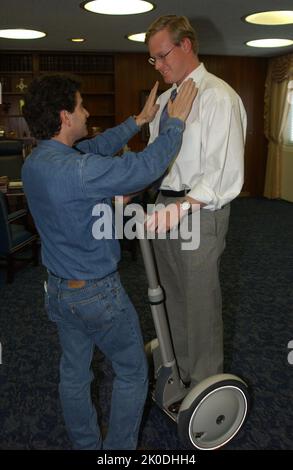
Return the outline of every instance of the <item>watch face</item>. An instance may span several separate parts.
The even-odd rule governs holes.
[[[182,209],[186,211],[188,211],[190,209],[191,205],[188,201],[184,201],[181,205]]]

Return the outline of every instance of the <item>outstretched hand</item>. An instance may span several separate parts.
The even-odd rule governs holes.
[[[185,122],[189,114],[194,100],[197,94],[198,90],[193,79],[190,78],[184,82],[181,87],[174,101],[169,100],[168,105],[168,113],[169,117],[177,118]]]
[[[142,110],[139,115],[138,114],[135,118],[136,123],[138,126],[142,126],[143,124],[151,122],[154,118],[159,108],[159,104],[155,104],[156,100],[159,83],[157,80],[156,82],[150,93]]]

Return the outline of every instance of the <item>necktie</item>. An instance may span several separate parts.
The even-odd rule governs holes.
[[[163,110],[160,119],[159,128],[159,132],[160,134],[165,124],[169,117],[168,112],[168,101]],[[171,101],[173,102],[177,95],[177,90],[176,88],[172,90],[170,97]]]

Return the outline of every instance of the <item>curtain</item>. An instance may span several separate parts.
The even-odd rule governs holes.
[[[283,140],[283,132],[286,122],[289,110],[289,88],[288,90],[289,81],[293,79],[293,53],[288,55],[270,59],[265,86],[265,112],[264,116],[265,128],[265,135],[268,140],[268,152],[266,170],[264,194],[265,197],[273,199],[281,197],[281,159]]]

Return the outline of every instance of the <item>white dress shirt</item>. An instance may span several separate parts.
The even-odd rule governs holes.
[[[191,112],[187,119],[181,149],[169,169],[161,184],[160,189],[178,191],[189,188],[188,196],[205,204],[204,209],[213,210],[219,209],[232,200],[240,193],[243,184],[244,174],[244,149],[246,130],[246,113],[242,101],[235,91],[225,82],[207,71],[202,63],[185,79],[193,78],[198,89],[198,93],[194,101]],[[157,101],[160,105],[160,109],[150,127],[150,144],[159,133],[160,116],[176,84],[172,87],[162,94]]]

